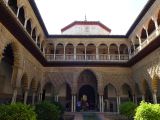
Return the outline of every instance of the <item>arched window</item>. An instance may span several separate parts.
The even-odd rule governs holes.
[[[107,60],[108,58],[108,48],[106,44],[100,44],[98,48],[99,55],[99,59],[102,60]]]
[[[35,42],[36,40],[36,28],[34,28],[32,32],[32,37]]]
[[[31,34],[31,21],[30,18],[27,22],[26,27],[27,32],[30,34]]]
[[[65,59],[68,60],[73,60],[74,58],[74,48],[73,44],[67,44],[67,46],[65,48],[66,55]]]
[[[56,58],[54,59],[59,60],[64,60],[64,45],[60,43],[56,46]]]
[[[121,86],[122,94],[123,97],[127,99],[124,99],[124,103],[126,101],[133,100],[132,93],[132,91],[129,85],[125,83],[126,84],[124,84]]]
[[[96,58],[96,46],[93,44],[88,44],[88,45],[86,49],[86,56],[87,58],[85,59],[90,60],[95,60]]]
[[[37,41],[37,45],[40,49],[40,36],[38,36]]]
[[[119,48],[120,54],[120,59],[123,60],[128,60],[129,59],[128,46],[124,44],[121,44]]]
[[[154,21],[152,19],[149,21],[148,28],[148,35],[149,35],[155,30],[156,30]]]
[[[8,4],[15,14],[16,14],[18,9],[17,4],[17,0],[8,0]]]
[[[143,28],[141,32],[141,43],[143,43],[147,38],[146,30]]]
[[[139,38],[136,36],[134,41],[135,49],[139,47],[140,43],[139,45]]]
[[[20,21],[22,24],[23,26],[25,22],[25,17],[24,8],[22,6],[19,11],[19,13],[18,17]]]
[[[118,60],[119,59],[118,50],[118,46],[115,44],[111,44],[109,48],[110,58],[110,60]]]
[[[84,60],[85,58],[85,48],[84,44],[80,43],[79,43],[76,48],[76,59],[79,60]]]

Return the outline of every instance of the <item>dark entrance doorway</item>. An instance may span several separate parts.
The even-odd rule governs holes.
[[[81,101],[82,108],[80,109],[91,110],[95,110],[95,103],[96,105],[95,97],[96,99],[95,91],[93,87],[89,85],[85,85],[81,87],[79,91],[79,96],[78,97],[79,101]],[[87,100],[84,100],[85,99]]]

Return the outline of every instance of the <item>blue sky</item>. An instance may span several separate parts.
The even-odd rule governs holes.
[[[65,27],[67,25],[76,20],[78,21],[82,21],[85,19],[85,15],[86,13],[87,20],[90,21],[99,21],[108,27],[112,30],[111,34],[122,35],[126,34],[126,33],[137,17],[147,2],[149,0],[35,0],[36,3],[44,22],[49,33],[50,34],[61,34],[61,28]]]

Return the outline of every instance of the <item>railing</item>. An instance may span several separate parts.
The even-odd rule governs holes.
[[[76,60],[80,61],[84,61],[85,59],[85,54],[77,54],[76,56]]]
[[[94,54],[87,54],[86,56],[86,60],[96,60],[96,55]]]
[[[110,54],[110,60],[119,60],[119,55],[117,54]]]
[[[144,39],[146,40],[141,43],[141,50],[139,45],[139,47],[135,49],[134,54],[131,54],[131,58],[135,56],[137,53],[138,55],[138,52],[142,50],[144,48],[149,44],[151,44],[149,43],[156,39],[156,36],[157,38],[160,34],[160,25],[157,30],[155,30],[149,35],[147,39]]]
[[[109,58],[110,57],[106,54],[99,54],[99,60],[108,60]]]
[[[92,54],[85,54],[87,55],[83,54],[78,54],[74,56],[74,54],[65,54],[67,55],[61,54],[55,54],[57,55],[51,54],[47,54],[45,55],[47,60],[50,61],[117,61],[122,60],[120,61],[125,61],[129,59],[129,55],[127,54],[119,54],[121,55],[115,54],[109,54],[111,55],[105,54],[98,54],[100,55]]]

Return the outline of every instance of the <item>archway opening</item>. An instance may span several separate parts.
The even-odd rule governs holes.
[[[85,47],[83,43],[79,43],[76,48],[76,59],[79,60],[84,60],[85,58]]]
[[[149,35],[155,30],[156,30],[154,21],[152,19],[149,21],[148,30],[148,35]]]
[[[141,41],[142,45],[143,43],[147,38],[147,34],[145,29],[143,28],[141,32]]]
[[[14,56],[12,46],[11,44],[8,44],[4,50],[3,55],[2,62],[1,60],[0,67],[0,94],[1,92],[0,97],[0,103],[9,102],[10,102],[10,101],[12,97],[12,92],[13,94],[12,89],[11,80],[13,69],[14,60]]]
[[[73,44],[70,43],[66,45],[68,46],[65,47],[66,56],[65,57],[66,60],[74,60],[74,48]]]
[[[104,91],[104,104],[105,102],[104,107],[104,111],[109,112],[116,112],[117,111],[117,107],[116,96],[117,96],[116,89],[112,84],[109,84],[105,86]]]
[[[78,101],[81,101],[81,109],[85,111],[88,110],[97,110],[97,80],[95,75],[92,71],[88,70],[84,70],[80,75],[79,77],[78,84],[78,91],[79,89],[78,97]]]
[[[19,14],[18,17],[20,21],[22,24],[23,26],[25,22],[25,17],[24,8],[22,6],[19,10]]]
[[[31,29],[32,31],[31,25],[31,21],[30,18],[27,22],[26,28],[27,32],[31,35]]]
[[[135,83],[135,95],[136,99],[135,97],[135,102],[138,104],[141,102],[142,98],[141,92],[139,87],[138,83]]]
[[[143,83],[144,85],[143,84],[144,88],[144,92],[145,100],[147,102],[153,103],[153,99],[151,90],[147,81],[145,79]]]
[[[47,82],[43,88],[42,99],[43,102],[45,100],[50,101],[54,101],[54,88],[52,84],[53,83],[48,82],[48,84]]]
[[[125,83],[125,85],[124,83],[121,87],[122,93],[122,98],[121,99],[122,103],[128,101],[133,101],[132,91],[130,86],[129,85]]]
[[[118,60],[119,59],[118,50],[118,46],[115,44],[111,44],[109,48],[110,59],[113,60]]]
[[[17,4],[17,0],[9,0],[8,3],[8,4],[15,14],[16,14],[18,9]]]
[[[82,109],[85,110],[85,109],[88,110],[94,110],[95,108],[95,102],[96,104],[95,95],[95,91],[93,87],[89,85],[85,85],[81,87],[79,91],[79,96],[78,97],[82,104]]]
[[[99,59],[102,60],[107,60],[108,58],[108,48],[106,44],[100,44],[98,48],[99,54]]]

